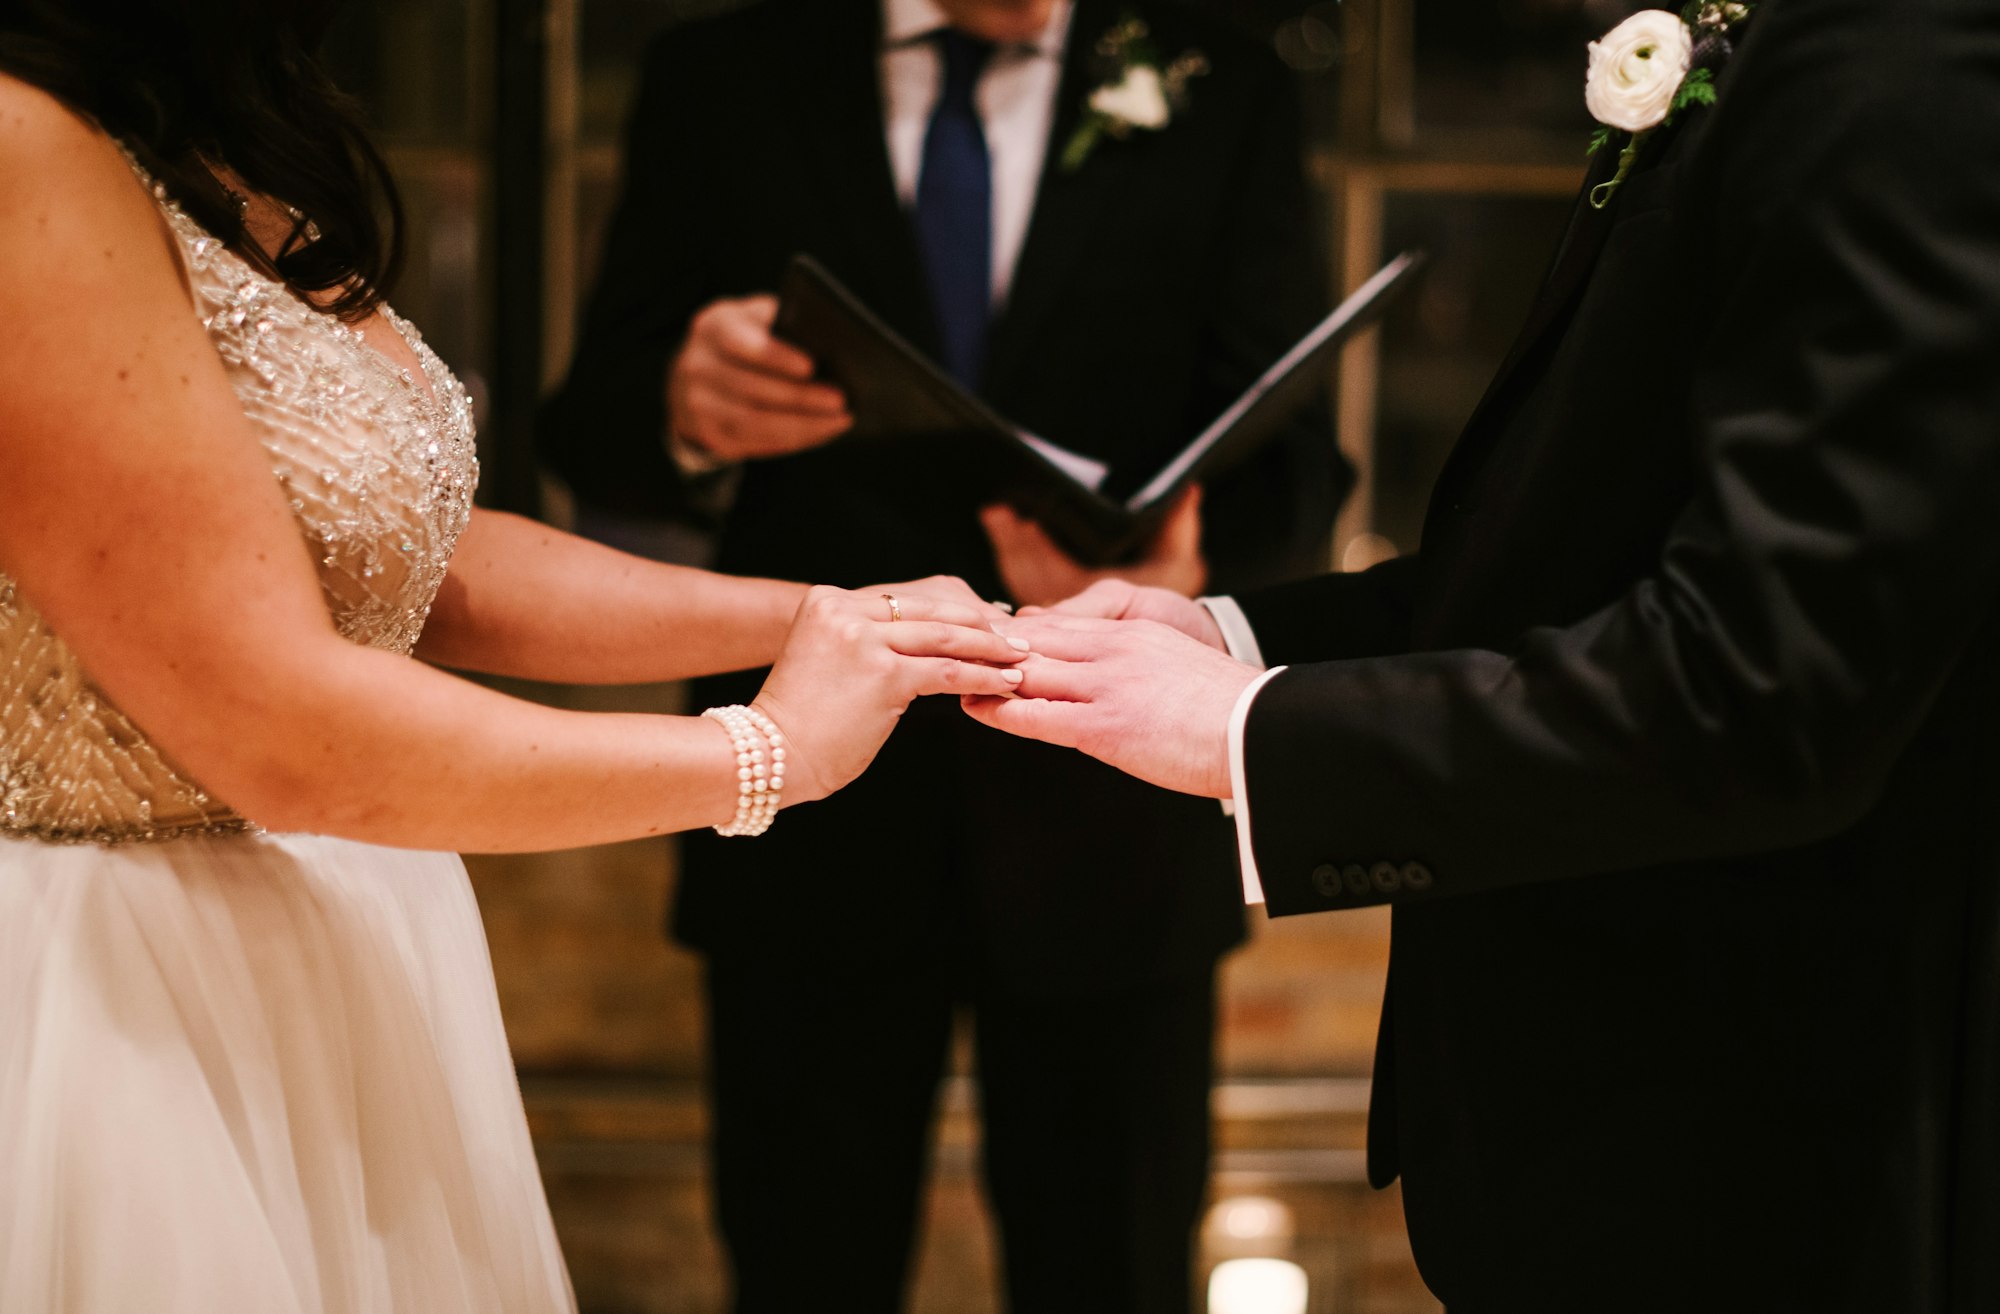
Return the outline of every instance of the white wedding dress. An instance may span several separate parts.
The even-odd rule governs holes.
[[[206,793],[109,702],[10,580],[0,576],[0,1312],[19,1314],[543,1314],[575,1308],[530,1145],[477,907],[458,857],[259,832]],[[390,317],[422,364],[419,378],[249,267],[152,187],[183,256],[201,318],[288,498],[341,632],[357,643],[409,653],[470,511],[476,466],[466,394],[408,326]]]

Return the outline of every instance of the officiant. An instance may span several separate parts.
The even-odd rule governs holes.
[[[544,416],[542,454],[590,512],[711,524],[723,571],[842,583],[950,572],[1015,603],[1053,603],[1091,580],[947,442],[884,452],[840,441],[855,418],[802,352],[773,336],[774,286],[793,253],[812,254],[894,328],[1005,416],[1140,483],[1325,313],[1328,288],[1309,222],[1295,84],[1268,49],[1180,5],[1090,0],[768,0],[669,31],[648,55],[609,243],[569,378]],[[998,1221],[1010,1307],[1042,1313],[1186,1310],[1191,1239],[1206,1183],[1216,964],[1244,933],[1231,830],[1214,802],[1174,797],[1082,759],[981,729],[947,706],[914,710],[870,774],[836,801],[787,814],[755,843],[704,835],[687,841],[673,928],[707,958],[716,1202],[740,1310],[900,1309],[955,1012],[974,1017],[986,1187]],[[1242,468],[1182,503],[1156,540],[1116,574],[1188,593],[1276,581],[1317,569],[1347,474],[1320,408]],[[754,674],[697,691],[701,703],[748,701]]]

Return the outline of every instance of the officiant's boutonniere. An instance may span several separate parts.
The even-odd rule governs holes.
[[[1590,43],[1585,99],[1592,116],[1602,125],[1591,139],[1588,154],[1594,155],[1621,132],[1627,134],[1614,178],[1591,189],[1590,204],[1601,210],[1626,178],[1646,138],[1688,107],[1715,103],[1714,69],[1730,52],[1728,34],[1750,16],[1752,5],[1720,0],[1691,0],[1679,15],[1656,9],[1639,11],[1615,27],[1602,40]]]
[[[1190,50],[1164,66],[1152,45],[1148,26],[1139,18],[1128,14],[1096,43],[1096,52],[1107,74],[1088,98],[1085,115],[1059,160],[1064,171],[1078,170],[1104,135],[1122,140],[1134,130],[1158,131],[1167,127],[1177,113],[1185,109],[1189,100],[1188,83],[1209,70],[1208,58],[1198,50]]]

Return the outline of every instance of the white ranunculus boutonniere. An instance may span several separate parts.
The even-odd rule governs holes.
[[[1160,71],[1149,66],[1136,66],[1127,70],[1122,81],[1100,87],[1089,98],[1088,107],[1091,112],[1136,128],[1155,130],[1165,127],[1171,120],[1171,110]]]
[[[1590,43],[1585,99],[1592,116],[1607,127],[1636,133],[1650,130],[1665,121],[1692,62],[1693,38],[1687,26],[1676,16],[1661,10],[1645,10],[1631,16],[1600,41]]]
[[[1062,153],[1060,164],[1067,172],[1079,168],[1104,135],[1122,140],[1134,130],[1155,131],[1164,130],[1188,103],[1188,82],[1208,71],[1207,57],[1194,49],[1163,66],[1150,43],[1150,32],[1144,21],[1128,14],[1096,43],[1095,52],[1105,70],[1104,78],[1087,99],[1084,117]]]
[[[1717,0],[1692,0],[1679,15],[1655,8],[1635,13],[1590,46],[1584,98],[1591,115],[1602,125],[1591,141],[1590,154],[1607,146],[1618,132],[1628,133],[1614,178],[1592,189],[1591,204],[1601,209],[1624,181],[1648,135],[1688,107],[1715,102],[1712,66],[1695,67],[1697,50],[1714,41],[1726,57],[1728,32],[1749,17],[1751,5]]]

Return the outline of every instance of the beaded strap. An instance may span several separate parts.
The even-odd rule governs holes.
[[[786,758],[783,736],[774,723],[761,712],[751,707],[735,705],[708,709],[702,715],[719,723],[729,734],[736,753],[739,794],[736,813],[730,823],[714,827],[718,834],[728,837],[761,835],[768,830],[780,809]]]

